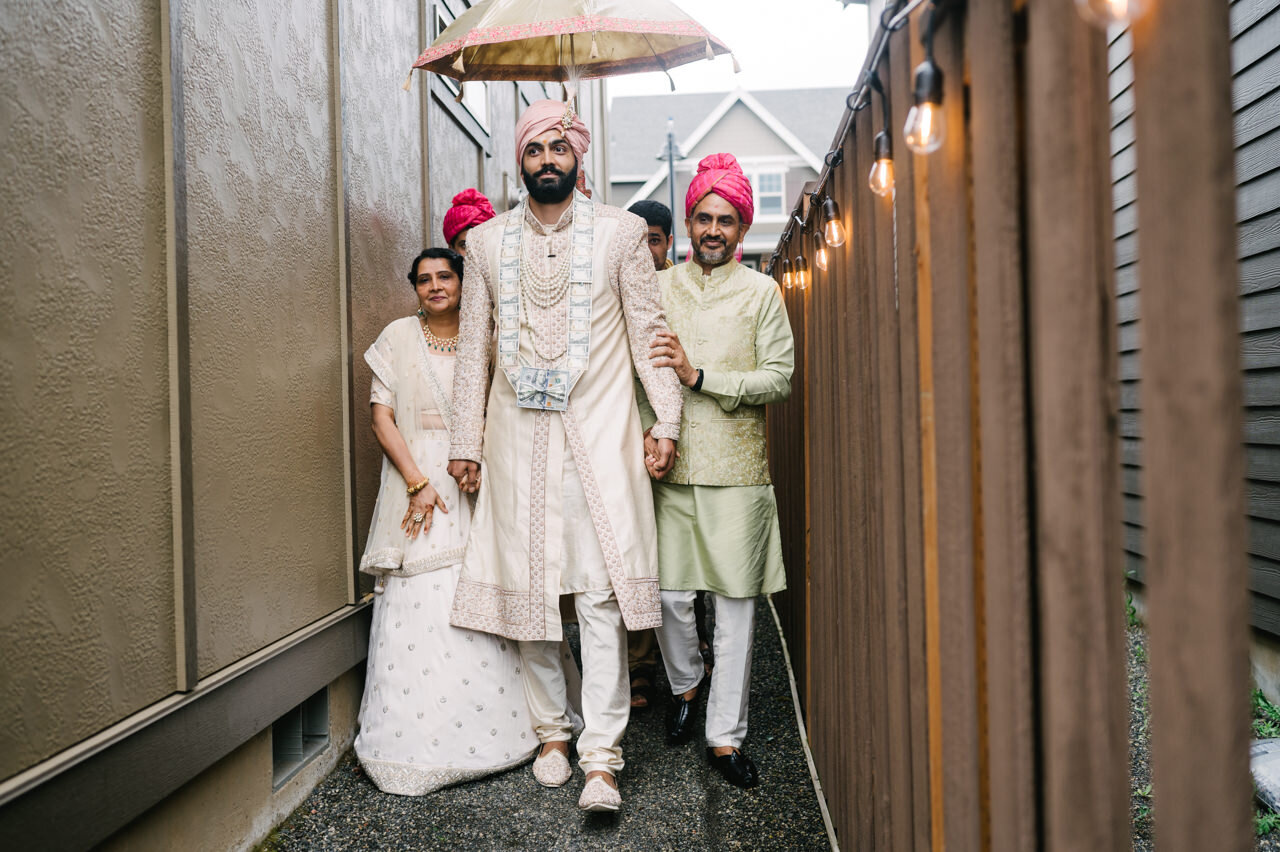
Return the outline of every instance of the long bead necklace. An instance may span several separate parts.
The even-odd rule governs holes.
[[[452,338],[440,338],[431,332],[425,311],[420,307],[416,313],[422,322],[423,334],[429,348],[441,352],[456,352],[459,337],[456,333]]]
[[[569,287],[569,270],[572,251],[562,251],[562,256],[549,274],[540,273],[529,260],[526,252],[522,252],[521,263],[520,285],[522,293],[533,305],[544,309],[552,307],[564,299]],[[525,238],[530,234],[526,225]]]

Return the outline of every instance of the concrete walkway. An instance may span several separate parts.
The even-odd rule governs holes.
[[[761,786],[745,791],[731,786],[707,765],[701,740],[671,749],[662,742],[667,686],[663,677],[654,709],[632,719],[622,745],[627,766],[619,777],[624,809],[617,815],[584,814],[575,806],[584,780],[580,769],[564,788],[549,790],[538,785],[527,766],[418,798],[382,794],[364,775],[350,753],[260,849],[268,852],[303,850],[820,850],[830,848],[800,740],[780,640],[768,602],[761,598],[757,610],[750,729],[745,749],[761,770]]]

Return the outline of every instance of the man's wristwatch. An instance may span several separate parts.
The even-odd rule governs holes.
[[[695,392],[699,392],[703,383],[704,375],[702,368],[697,369],[698,376],[695,382],[690,388]]]

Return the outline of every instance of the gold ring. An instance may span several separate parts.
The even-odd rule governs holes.
[[[417,513],[412,516],[412,521],[415,523],[422,523],[425,518],[425,513]]]

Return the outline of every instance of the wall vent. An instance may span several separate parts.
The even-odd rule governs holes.
[[[326,686],[299,705],[286,713],[272,724],[273,782],[273,790],[278,789],[329,745],[329,714],[328,687]]]

